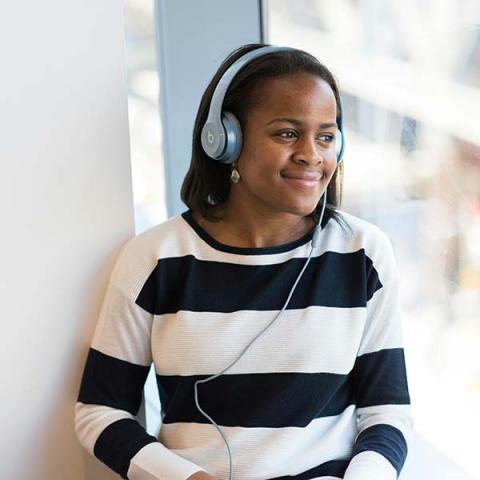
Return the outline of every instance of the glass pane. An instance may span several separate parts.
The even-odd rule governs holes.
[[[126,52],[130,145],[135,223],[135,233],[138,234],[162,222],[167,219],[162,141],[162,133],[159,108],[159,79],[155,45],[154,0],[124,0],[124,10],[126,29]],[[140,418],[150,435],[157,435],[160,425],[160,402],[156,384],[154,367],[152,366],[145,384],[144,397]]]
[[[379,225],[391,238],[400,263],[405,324],[405,341],[410,387],[417,431],[474,476],[478,475],[477,461],[480,395],[480,123],[480,2],[476,0],[335,0],[275,0],[267,2],[267,43],[292,46],[307,50],[324,62],[336,75],[342,91],[346,140],[344,189],[342,209]]]
[[[124,5],[126,28],[126,54],[128,89],[128,99],[132,176],[136,233],[140,233],[148,228],[160,223],[167,218],[164,177],[163,153],[161,147],[162,134],[159,109],[159,78],[157,67],[155,44],[154,0],[125,0]]]

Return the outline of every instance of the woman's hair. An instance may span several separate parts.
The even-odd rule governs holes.
[[[198,212],[205,218],[212,221],[222,220],[213,214],[211,207],[223,203],[229,196],[231,184],[230,180],[231,166],[217,161],[206,155],[201,144],[201,131],[206,120],[214,90],[224,72],[239,58],[251,50],[271,45],[260,43],[251,43],[243,46],[231,52],[220,66],[207,87],[201,99],[193,130],[191,164],[181,187],[181,199],[190,209]],[[337,116],[341,115],[341,106],[339,92],[335,78],[329,70],[312,55],[304,51],[296,50],[278,51],[256,58],[245,65],[236,75],[226,91],[222,109],[232,112],[238,119],[243,131],[246,124],[247,115],[252,108],[261,103],[260,93],[262,84],[269,79],[284,76],[306,73],[319,77],[328,83],[332,89],[337,103]],[[327,193],[327,202],[322,223],[332,216],[339,224],[344,220],[336,210],[341,201],[343,178],[343,162],[340,162],[328,186]],[[315,209],[310,215],[317,223],[320,216],[323,200],[320,200]]]

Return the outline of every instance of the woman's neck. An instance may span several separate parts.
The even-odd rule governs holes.
[[[212,213],[223,218],[217,222],[205,220],[198,212],[193,212],[193,217],[204,230],[217,241],[230,246],[250,248],[260,248],[277,246],[297,240],[310,231],[314,226],[314,221],[310,217],[294,215],[287,212],[280,212],[274,215],[263,212],[256,209],[254,211],[236,208],[232,205],[225,204],[217,207],[212,207]]]

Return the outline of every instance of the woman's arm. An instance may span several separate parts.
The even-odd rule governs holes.
[[[395,254],[389,239],[384,234],[379,237],[380,246],[375,264],[381,265],[380,272],[375,272],[377,285],[375,292],[367,304],[367,319],[356,362],[350,377],[356,400],[358,423],[358,432],[354,446],[351,461],[344,475],[344,480],[395,480],[401,471],[407,455],[413,424],[411,413],[402,336],[402,312],[400,303],[398,266]]]
[[[130,480],[154,480],[158,479],[185,480],[195,473],[201,479],[200,472],[206,473],[201,467],[173,452],[148,433],[135,417],[141,404],[143,388],[152,361],[150,342],[150,333],[153,316],[149,293],[143,288],[156,264],[155,259],[149,259],[142,245],[135,236],[123,246],[112,271],[85,366],[75,410],[75,429],[78,439],[85,449],[121,476]]]

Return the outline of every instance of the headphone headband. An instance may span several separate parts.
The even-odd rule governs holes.
[[[262,47],[248,52],[244,55],[236,60],[223,74],[218,83],[213,94],[207,119],[207,123],[210,122],[219,123],[221,120],[221,110],[226,92],[231,82],[237,73],[248,63],[259,57],[272,52],[294,50],[290,47],[268,47]]]

